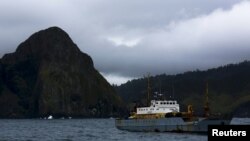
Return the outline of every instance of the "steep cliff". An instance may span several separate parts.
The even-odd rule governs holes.
[[[55,116],[92,117],[105,117],[119,115],[124,111],[122,102],[119,96],[117,96],[114,90],[110,85],[100,74],[94,67],[92,59],[86,54],[80,51],[76,44],[74,44],[67,33],[58,27],[52,27],[45,30],[40,31],[34,34],[18,46],[16,52],[4,55],[0,62],[0,117],[11,117],[15,118],[24,117],[37,117],[46,116],[51,114]]]

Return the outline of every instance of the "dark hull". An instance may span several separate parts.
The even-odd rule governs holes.
[[[116,119],[115,124],[118,129],[136,132],[183,132],[202,133],[206,133],[208,130],[208,125],[229,125],[231,120],[217,119],[212,119],[198,118],[197,120],[191,121],[184,121],[183,118],[179,117],[171,117],[169,118],[149,119]]]

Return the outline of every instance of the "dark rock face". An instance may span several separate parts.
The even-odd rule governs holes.
[[[117,96],[114,90],[106,80],[94,68],[92,59],[86,54],[81,52],[77,46],[63,30],[57,27],[53,27],[40,31],[34,34],[25,41],[19,45],[15,53],[8,54],[4,55],[0,62],[0,117],[39,117],[51,114],[55,116],[92,117],[102,117],[115,116],[120,114],[124,111],[123,104],[119,96]]]

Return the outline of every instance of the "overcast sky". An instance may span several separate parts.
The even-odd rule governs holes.
[[[6,53],[14,52],[17,46],[35,32],[53,26],[58,26],[67,32],[82,51],[88,54],[92,57],[95,66],[107,79],[111,83],[119,84],[125,82],[129,79],[141,77],[149,72],[153,75],[165,73],[168,74],[175,74],[198,69],[202,70],[232,63],[236,63],[246,60],[250,60],[250,1],[240,0],[0,0],[0,56]]]

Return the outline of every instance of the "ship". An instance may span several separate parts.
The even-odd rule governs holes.
[[[208,125],[229,125],[231,121],[231,117],[227,118],[215,116],[210,115],[209,105],[208,100],[208,86],[207,84],[206,95],[206,101],[204,105],[204,116],[195,116],[194,114],[192,105],[187,105],[187,112],[180,112],[180,106],[176,100],[165,100],[163,99],[151,100],[147,107],[135,107],[136,111],[131,113],[129,117],[124,119],[120,118],[115,119],[115,125],[117,129],[130,131],[135,132],[178,132],[201,133],[208,133]],[[149,84],[149,79],[147,83]],[[148,94],[149,97],[149,91]],[[149,85],[148,87],[149,90]]]

